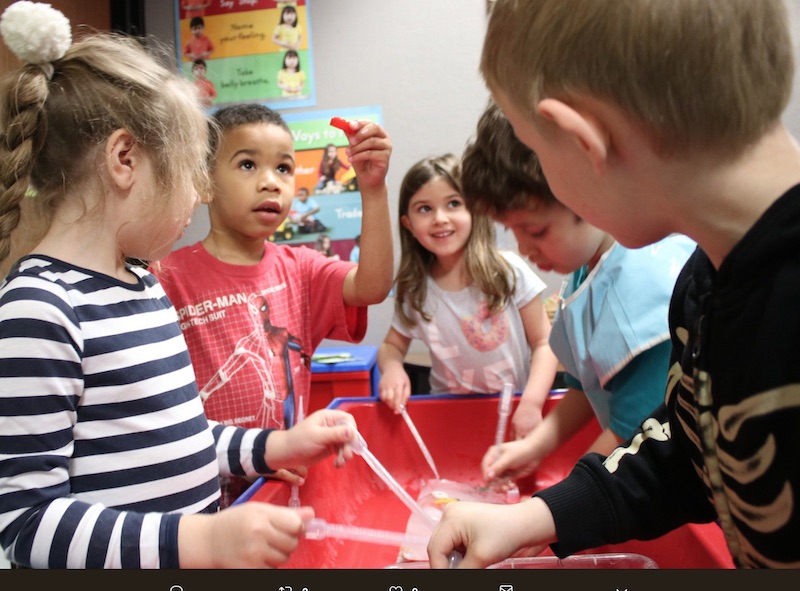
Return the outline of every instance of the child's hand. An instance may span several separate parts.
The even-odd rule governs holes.
[[[266,462],[272,469],[311,465],[330,455],[335,455],[334,464],[339,467],[352,458],[353,454],[350,443],[355,442],[357,429],[354,418],[349,413],[334,409],[323,409],[315,412],[287,431],[272,431],[267,440]]]
[[[273,473],[266,476],[271,479],[284,481],[292,485],[303,485],[308,474],[308,467],[300,465],[289,469],[280,468]]]
[[[515,487],[515,481],[534,472],[541,460],[536,457],[528,441],[523,439],[492,446],[486,452],[481,462],[481,468],[486,485],[500,491],[507,492]]]
[[[546,542],[554,536],[552,517],[541,498],[508,505],[460,501],[445,505],[442,517],[434,530],[427,548],[431,568],[449,568],[449,558],[454,550],[464,555],[458,568],[484,568],[508,558],[520,549],[532,544]]]
[[[407,402],[411,394],[410,378],[401,366],[388,368],[381,378],[379,384],[379,397],[388,406],[394,410],[395,414],[401,413]]]
[[[200,514],[182,516],[179,526],[179,552],[181,568],[274,568],[286,563],[295,549],[303,532],[303,523],[314,517],[314,510],[310,507],[295,509],[259,502],[247,502],[211,515]]]
[[[374,122],[353,120],[349,122],[355,133],[347,136],[350,144],[346,152],[349,160],[355,171],[360,187],[374,188],[384,184],[388,168],[392,145],[389,137],[383,128]]]
[[[543,418],[541,409],[532,404],[527,404],[520,403],[513,415],[512,420],[512,437],[515,439],[522,439],[542,422]]]

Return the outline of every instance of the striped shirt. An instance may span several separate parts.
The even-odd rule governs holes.
[[[22,258],[0,288],[0,542],[11,562],[33,568],[178,568],[177,532],[180,515],[215,510],[219,500],[219,475],[268,473],[263,459],[268,432],[227,427],[206,420],[187,349],[175,311],[155,277],[142,268],[130,267],[138,282],[130,284],[44,256]]]

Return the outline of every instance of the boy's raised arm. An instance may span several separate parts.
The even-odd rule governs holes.
[[[354,306],[363,306],[379,303],[387,297],[391,288],[394,267],[392,230],[388,202],[388,190],[386,179],[392,147],[391,141],[385,130],[376,123],[364,121],[350,121],[353,134],[348,134],[350,145],[346,152],[351,164],[354,168],[362,197],[361,248],[359,263],[346,277],[343,288],[344,303]]]

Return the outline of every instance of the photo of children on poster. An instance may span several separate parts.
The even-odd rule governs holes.
[[[262,102],[276,109],[293,107],[312,106],[316,103],[314,83],[310,28],[308,16],[309,0],[284,1],[265,0],[176,0],[179,58],[183,75],[203,89],[214,88],[214,96],[210,97],[207,106],[214,108],[227,104],[242,102]],[[198,78],[197,61],[205,66]]]

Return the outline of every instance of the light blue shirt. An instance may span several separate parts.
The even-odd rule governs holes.
[[[292,205],[292,210],[299,216],[315,210],[319,208],[319,204],[310,196],[304,202],[297,198],[294,198]],[[308,221],[314,221],[314,215],[308,217]]]
[[[663,371],[652,371],[656,360],[649,358],[648,363],[630,365],[633,359],[669,340],[668,309],[674,284],[681,269],[697,244],[683,236],[671,236],[652,245],[637,249],[628,249],[616,243],[608,250],[584,280],[580,280],[581,269],[565,279],[561,294],[561,304],[554,317],[550,340],[551,347],[567,373],[579,381],[603,429],[610,428],[621,438],[628,438],[647,415],[664,400],[670,346],[657,347],[663,358]],[[649,387],[644,387],[642,379],[625,378],[614,381],[627,367],[647,369]],[[636,384],[635,388],[615,388],[615,384]]]

